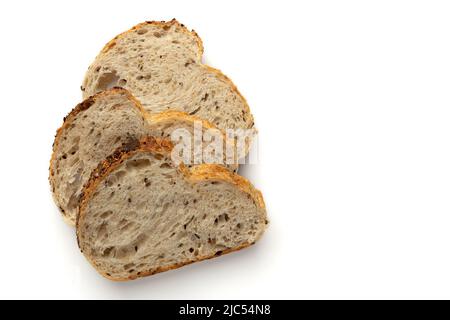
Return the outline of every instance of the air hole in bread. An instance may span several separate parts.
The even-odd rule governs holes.
[[[171,168],[170,164],[166,163],[164,163],[160,165],[160,168]]]
[[[142,169],[151,165],[150,159],[139,159],[131,161],[130,161],[126,163],[127,168],[132,169]]]
[[[124,246],[119,248],[115,251],[115,253],[114,257],[118,259],[126,259],[131,256],[134,255],[134,252],[132,252],[132,248],[131,248],[128,246]]]
[[[68,152],[71,154],[69,155],[74,155],[78,150],[78,144],[73,145],[71,148],[70,148]]]
[[[112,215],[114,213],[111,211],[105,211],[107,212],[103,212],[100,216],[101,219],[105,219]]]
[[[219,225],[222,225],[229,221],[229,217],[228,214],[225,213],[220,215],[214,220],[214,224],[215,226]]]
[[[110,256],[113,251],[114,249],[115,251],[115,247],[114,246],[110,246],[112,247],[109,247],[103,250],[102,255],[102,256],[106,257]]]
[[[120,228],[121,228],[127,225],[129,221],[127,219],[123,219],[119,221],[118,226]]]
[[[115,175],[117,180],[117,181],[123,178],[127,173],[125,170],[119,170],[121,171],[117,171]]]
[[[124,269],[127,270],[131,269],[135,267],[135,264],[134,263],[131,263],[124,265]]]
[[[99,78],[97,83],[96,90],[98,92],[110,89],[116,86],[117,86],[118,82],[120,78],[115,71],[111,71],[113,72],[107,72],[102,74]]]
[[[99,239],[103,239],[108,236],[107,231],[107,222],[106,224],[105,222],[101,224],[97,230],[97,236]]]
[[[137,34],[142,35],[146,33],[147,33],[148,30],[144,28],[139,29],[137,30]]]

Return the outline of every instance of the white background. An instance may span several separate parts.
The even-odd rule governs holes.
[[[0,14],[1,161],[0,242],[0,298],[138,298],[161,299],[184,298],[294,298],[298,299],[335,298],[450,298],[450,3],[445,1],[232,1],[79,1],[4,1]],[[168,20],[174,17],[197,31],[205,43],[205,61],[231,77],[249,101],[260,135],[259,164],[245,167],[242,171],[264,193],[271,224],[263,239],[250,249],[129,283],[114,283],[100,277],[80,253],[76,244],[74,230],[63,222],[51,198],[47,178],[53,137],[63,118],[81,99],[80,86],[85,70],[105,43],[117,34],[144,20]]]

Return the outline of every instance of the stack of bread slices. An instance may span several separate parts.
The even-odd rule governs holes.
[[[79,104],[65,117],[63,125],[58,129],[53,146],[49,179],[54,199],[65,220],[76,227],[78,245],[87,259],[101,275],[113,280],[130,280],[183,266],[190,263],[219,256],[254,244],[263,233],[268,222],[262,194],[244,178],[236,174],[239,161],[238,156],[226,157],[225,147],[236,151],[236,140],[227,136],[227,130],[254,130],[254,121],[246,101],[229,78],[217,70],[202,63],[203,45],[197,34],[175,20],[167,22],[144,22],[117,36],[104,47],[88,69],[81,88],[85,100]],[[191,137],[200,129],[200,150],[208,148],[208,142],[203,135],[211,131],[216,132],[225,142],[220,145],[218,161],[181,161],[174,156],[178,141],[173,133],[181,131]],[[248,152],[250,141],[244,144],[244,155]],[[189,151],[188,159],[195,158],[195,151]]]

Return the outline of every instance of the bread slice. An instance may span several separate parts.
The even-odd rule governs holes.
[[[170,155],[172,148],[170,141],[149,137],[143,139],[131,149],[118,150],[99,165],[84,188],[77,223],[77,237],[79,246],[82,252],[99,273],[112,280],[129,280],[177,268],[194,262],[219,256],[254,244],[264,232],[267,222],[265,207],[262,196],[247,180],[220,166],[203,164],[189,169],[182,164],[177,167],[172,161]]]
[[[55,201],[69,224],[74,225],[78,208],[80,196],[83,185],[87,182],[92,171],[98,164],[120,146],[132,145],[142,137],[147,135],[171,137],[171,133],[176,129],[183,128],[193,136],[195,123],[199,123],[201,132],[210,129],[219,130],[207,122],[180,112],[171,111],[149,116],[144,110],[138,101],[127,91],[121,88],[115,88],[99,93],[86,100],[73,109],[65,119],[64,123],[57,133],[53,147],[53,153],[50,164],[50,182]],[[226,164],[225,151],[221,151],[224,157],[216,160],[218,164]],[[237,160],[226,166],[233,171],[237,169]],[[203,142],[205,149],[208,142]],[[191,159],[196,160],[192,154]],[[234,143],[228,139],[228,143]]]
[[[147,133],[147,122],[139,104],[129,93],[122,89],[112,89],[112,90],[100,93],[87,99],[75,107],[64,120],[62,127],[58,129],[53,146],[53,152],[50,163],[50,171],[49,180],[55,201],[69,224],[74,224],[82,188],[87,181],[92,171],[98,163],[120,146],[125,145],[131,145]]]
[[[89,68],[81,87],[85,98],[98,92],[115,86],[119,86],[130,90],[148,112],[157,113],[171,109],[185,112],[202,118],[222,129],[251,129],[254,125],[253,118],[247,103],[231,80],[218,70],[205,65],[201,62],[203,51],[202,41],[194,31],[190,31],[174,19],[168,22],[146,22],[137,25],[130,30],[117,36],[106,45]]]

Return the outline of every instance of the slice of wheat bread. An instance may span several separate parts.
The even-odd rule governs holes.
[[[201,40],[195,32],[188,29],[174,19],[168,22],[149,22],[138,24],[130,30],[119,35],[109,42],[98,55],[87,71],[81,88],[85,98],[105,89],[115,86],[119,86],[130,90],[141,103],[146,110],[152,113],[171,109],[185,112],[192,115],[196,115],[214,124],[221,129],[234,128],[248,129],[254,127],[253,118],[247,103],[230,79],[221,72],[202,63],[203,46]]]
[[[93,169],[104,159],[120,146],[133,144],[143,136],[149,135],[171,137],[171,133],[178,129],[183,128],[194,138],[194,124],[199,123],[202,134],[207,129],[219,130],[209,123],[194,116],[189,116],[182,112],[168,111],[149,116],[141,106],[139,102],[127,91],[121,88],[114,88],[95,95],[83,102],[73,109],[65,119],[64,123],[57,133],[53,147],[53,153],[50,164],[50,174],[49,178],[55,201],[69,224],[74,225],[78,207],[80,194],[83,186],[87,181]],[[226,161],[224,149],[222,159],[215,158],[215,163],[224,165]],[[237,170],[237,160],[226,166],[231,170]],[[207,143],[205,140],[202,147],[206,148]],[[192,153],[191,158],[193,164],[195,159]],[[225,140],[230,144],[234,141]],[[220,133],[224,140],[225,135]],[[204,160],[201,157],[196,159]]]
[[[147,122],[139,104],[127,91],[118,88],[97,94],[87,99],[75,107],[64,120],[62,127],[58,129],[53,146],[53,152],[50,163],[50,172],[49,179],[54,199],[64,217],[69,224],[74,224],[76,217],[81,191],[83,186],[98,163],[120,146],[133,143],[147,133]]]
[[[267,222],[265,207],[261,193],[257,190],[245,179],[220,166],[205,164],[188,168],[181,164],[177,167],[172,161],[170,155],[172,147],[170,141],[147,136],[131,149],[127,148],[118,150],[101,163],[92,174],[89,181],[84,187],[77,222],[77,237],[79,246],[84,255],[100,274],[112,280],[130,280],[180,267],[194,262],[219,256],[223,254],[244,248],[255,243],[265,230]]]

